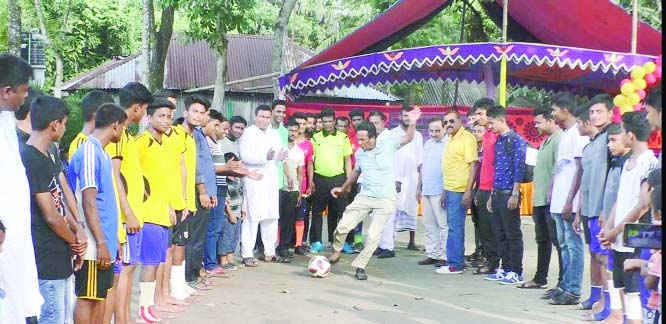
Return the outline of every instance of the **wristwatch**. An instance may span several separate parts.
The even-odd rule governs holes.
[[[514,197],[518,198],[520,194],[519,192],[514,192],[510,195],[513,197]]]

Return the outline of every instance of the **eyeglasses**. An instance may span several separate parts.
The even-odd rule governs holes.
[[[453,124],[457,121],[454,119],[451,119],[447,120],[443,120],[443,124],[446,125],[449,123]]]

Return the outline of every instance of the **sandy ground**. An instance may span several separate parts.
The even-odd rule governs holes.
[[[424,257],[423,252],[407,250],[408,233],[398,233],[396,237],[396,257],[388,259],[372,259],[367,268],[368,280],[364,282],[354,279],[354,268],[349,265],[354,255],[343,255],[341,262],[334,266],[332,274],[325,278],[311,278],[306,271],[307,262],[311,256],[297,256],[291,264],[271,264],[260,262],[259,267],[253,269],[240,267],[226,278],[213,279],[217,286],[200,297],[200,302],[189,306],[181,313],[166,321],[170,323],[345,323],[580,323],[582,311],[571,310],[569,306],[552,306],[540,298],[543,290],[524,290],[487,281],[469,271],[456,275],[445,275],[435,274],[433,266],[420,266],[416,263]],[[532,279],[536,265],[536,245],[534,241],[534,226],[531,217],[523,217],[522,225],[525,245],[524,260],[525,281]],[[466,255],[472,252],[474,244],[473,226],[468,216],[466,228]],[[553,286],[557,279],[557,258],[553,251],[549,281]],[[589,276],[586,271],[583,286],[583,299],[589,291]],[[421,226],[417,232],[417,244],[423,244],[423,232]]]

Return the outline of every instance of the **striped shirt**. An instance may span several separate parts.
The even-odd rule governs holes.
[[[82,204],[82,193],[85,189],[94,188],[97,190],[97,196],[96,203],[99,215],[99,219],[109,253],[113,259],[117,254],[118,210],[115,192],[113,182],[113,172],[111,159],[102,147],[98,140],[91,136],[88,141],[84,142],[71,158],[69,167],[68,178],[68,182],[70,186],[76,193],[78,199],[79,209],[83,211]],[[90,231],[90,226],[84,225],[88,239],[88,247],[84,260],[97,260],[96,242]],[[82,220],[85,224],[87,218],[82,216]]]
[[[222,144],[210,137],[206,137],[207,142],[212,156],[214,165],[216,166],[220,166],[225,164],[224,154],[221,148],[221,145]],[[226,176],[220,175],[216,173],[216,186],[227,186]]]

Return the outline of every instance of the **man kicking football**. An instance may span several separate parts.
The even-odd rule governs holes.
[[[371,213],[373,213],[373,218],[370,225],[365,247],[352,263],[356,269],[356,280],[367,280],[365,268],[378,244],[388,218],[395,213],[395,199],[396,195],[394,170],[393,165],[396,152],[399,148],[411,142],[416,131],[416,124],[421,115],[420,109],[416,106],[409,114],[409,123],[406,134],[401,138],[385,137],[378,141],[375,126],[367,122],[361,123],[356,129],[358,141],[361,149],[356,152],[356,162],[353,172],[341,187],[336,187],[331,190],[331,195],[335,197],[344,192],[349,192],[351,187],[363,172],[364,178],[361,191],[357,195],[352,203],[346,207],[345,211],[335,231],[335,237],[333,245],[334,251],[328,260],[333,264],[339,261],[343,244],[348,233],[353,229]]]

